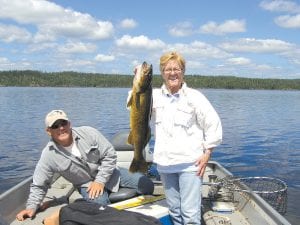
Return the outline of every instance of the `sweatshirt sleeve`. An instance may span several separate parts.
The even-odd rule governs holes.
[[[47,154],[43,150],[41,157],[38,162],[35,169],[33,176],[33,180],[31,185],[30,187],[30,191],[26,206],[27,209],[32,209],[36,211],[43,200],[51,183],[53,176],[54,172],[51,169],[48,162],[49,157],[47,157]]]
[[[117,155],[115,150],[113,146],[99,131],[95,130],[96,134],[96,138],[98,143],[98,149],[100,153],[100,161],[97,174],[95,178],[95,181],[105,184],[108,182],[112,175],[116,167],[117,161]]]

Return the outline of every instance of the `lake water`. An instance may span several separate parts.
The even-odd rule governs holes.
[[[292,224],[300,224],[300,212],[299,208],[300,196],[300,91],[223,90],[203,89],[202,91],[215,107],[222,120],[224,135],[223,144],[215,149],[212,159],[218,161],[236,176],[268,176],[278,178],[285,181],[288,185],[288,211],[285,216]],[[39,158],[41,151],[48,139],[47,135],[44,129],[44,118],[46,113],[53,109],[62,109],[66,111],[72,121],[73,126],[89,125],[99,129],[109,140],[117,131],[129,129],[129,113],[126,108],[126,101],[128,88],[58,88],[0,87],[0,194],[32,174],[36,163]]]

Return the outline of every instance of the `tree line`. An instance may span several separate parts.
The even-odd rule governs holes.
[[[14,86],[45,87],[131,87],[132,85],[133,76],[131,75],[110,74],[88,73],[84,73],[68,71],[64,72],[45,72],[29,70],[17,70],[13,71],[0,71],[0,86]],[[192,75],[185,75],[185,80],[190,87],[199,88],[233,89],[259,89],[294,90],[300,90],[300,79],[270,79],[250,78],[246,78],[231,76],[214,76]],[[163,81],[160,75],[153,75],[153,87],[157,87],[161,86]]]

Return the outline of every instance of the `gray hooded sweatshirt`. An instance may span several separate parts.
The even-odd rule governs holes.
[[[51,183],[55,173],[59,174],[72,183],[76,187],[87,187],[91,181],[96,181],[104,184],[107,189],[114,192],[118,191],[120,179],[120,174],[116,166],[117,158],[116,151],[110,142],[97,130],[91,127],[83,126],[82,127],[72,128],[72,132],[73,140],[76,144],[81,154],[81,158],[76,157],[58,145],[51,139],[43,150],[34,172],[33,177],[33,183],[31,184],[29,198],[28,197],[26,208],[37,210],[38,207],[43,200]]]

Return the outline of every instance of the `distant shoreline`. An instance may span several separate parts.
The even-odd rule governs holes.
[[[109,74],[89,73],[72,72],[52,72],[54,73],[26,70],[23,71],[19,70],[14,71],[0,71],[0,86],[8,87],[9,86],[32,87],[131,87],[133,76],[131,75]],[[272,79],[250,78],[244,78],[232,76],[214,76],[192,75],[185,75],[185,80],[190,87],[199,88],[231,89],[246,89],[269,90],[300,90],[300,79]],[[153,75],[153,87],[160,87],[163,81],[160,75]]]

